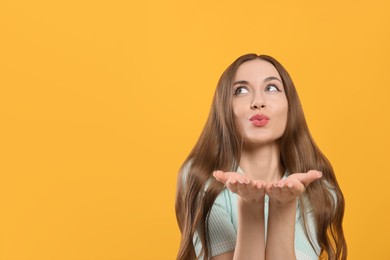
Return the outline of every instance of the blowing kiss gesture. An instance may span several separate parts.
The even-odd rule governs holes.
[[[295,201],[295,199],[305,192],[307,186],[314,181],[322,177],[322,173],[315,170],[311,170],[306,173],[295,173],[288,176],[287,178],[276,181],[270,183],[266,183],[261,180],[254,180],[243,174],[232,172],[215,171],[213,174],[216,180],[226,185],[229,190],[239,195],[241,199],[247,202],[258,202],[263,201],[265,193],[267,194],[272,202],[276,205],[280,205]]]

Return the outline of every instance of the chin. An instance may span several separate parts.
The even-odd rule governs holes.
[[[244,144],[247,145],[253,146],[254,145],[262,146],[263,145],[268,145],[273,143],[277,143],[278,139],[270,138],[271,139],[265,138],[255,138],[257,139],[250,138],[244,140]]]
[[[278,143],[278,142],[282,136],[282,134],[280,135],[268,135],[270,136],[265,135],[259,136],[258,134],[255,136],[245,136],[244,139],[244,144],[251,145],[266,145],[274,143]]]

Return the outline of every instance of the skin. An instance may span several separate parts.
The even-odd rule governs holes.
[[[235,92],[233,99],[233,112],[237,123],[242,130],[243,134],[244,142],[240,163],[240,167],[244,170],[245,174],[255,179],[269,182],[277,180],[283,176],[284,170],[280,162],[280,149],[278,141],[282,136],[286,127],[288,107],[288,102],[284,91],[284,87],[280,75],[274,66],[268,62],[257,59],[243,63],[238,69],[235,76],[233,88]],[[260,127],[254,126],[249,118],[255,115],[264,115],[270,118],[266,126]]]
[[[288,103],[280,76],[271,63],[257,59],[243,63],[237,71],[233,86],[235,93],[233,100],[233,110],[235,118],[244,135],[244,142],[240,165],[245,174],[217,171],[212,174],[219,181],[225,184],[228,189],[239,195],[238,204],[238,222],[237,239],[235,251],[212,257],[213,260],[248,259],[263,259],[282,260],[296,259],[294,247],[295,219],[297,198],[304,193],[307,186],[317,179],[321,178],[322,174],[318,171],[312,170],[306,173],[293,173],[286,178],[282,179],[285,170],[280,160],[280,149],[278,140],[282,137],[287,121]],[[267,239],[265,244],[264,231],[264,198],[266,193],[269,198],[269,214]],[[261,127],[253,125],[249,118],[258,113],[269,117],[268,123]]]

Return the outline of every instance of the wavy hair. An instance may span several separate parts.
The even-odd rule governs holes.
[[[313,211],[317,232],[317,240],[321,248],[321,255],[327,255],[328,259],[346,259],[347,253],[347,248],[342,226],[344,211],[344,198],[336,179],[333,169],[330,163],[314,142],[307,125],[299,98],[292,80],[285,68],[275,59],[267,55],[247,54],[238,58],[224,71],[217,85],[208,118],[197,142],[180,169],[178,180],[175,207],[178,224],[181,232],[181,239],[177,259],[183,260],[196,259],[193,242],[193,236],[197,231],[202,245],[202,252],[205,259],[210,258],[208,227],[208,217],[213,203],[224,187],[212,177],[212,172],[216,170],[229,171],[236,171],[240,161],[243,139],[234,119],[232,106],[233,90],[232,85],[237,70],[241,64],[249,60],[258,59],[264,60],[272,64],[278,71],[283,83],[288,103],[288,112],[286,128],[280,140],[281,161],[289,173],[304,172],[314,169],[321,171],[323,176],[320,180],[312,183],[308,186],[304,195],[300,197],[301,208],[306,234],[311,242],[306,226],[306,218],[305,207],[310,206]]]

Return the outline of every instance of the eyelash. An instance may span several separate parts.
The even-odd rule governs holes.
[[[277,92],[281,92],[281,90],[274,84],[270,84],[265,87],[269,90],[270,87],[275,87],[277,91]]]
[[[238,86],[234,91],[234,95],[236,95],[236,96],[240,94],[239,92],[238,94],[238,90],[243,89],[247,90],[248,89],[244,86]]]
[[[240,94],[239,92],[238,94],[238,90],[243,89],[247,90],[247,87],[243,86],[239,86],[234,90],[234,94],[232,94],[236,96]],[[266,87],[266,88],[269,92],[269,88],[271,87],[275,87],[277,92],[281,92],[281,90],[274,84],[268,84]]]

